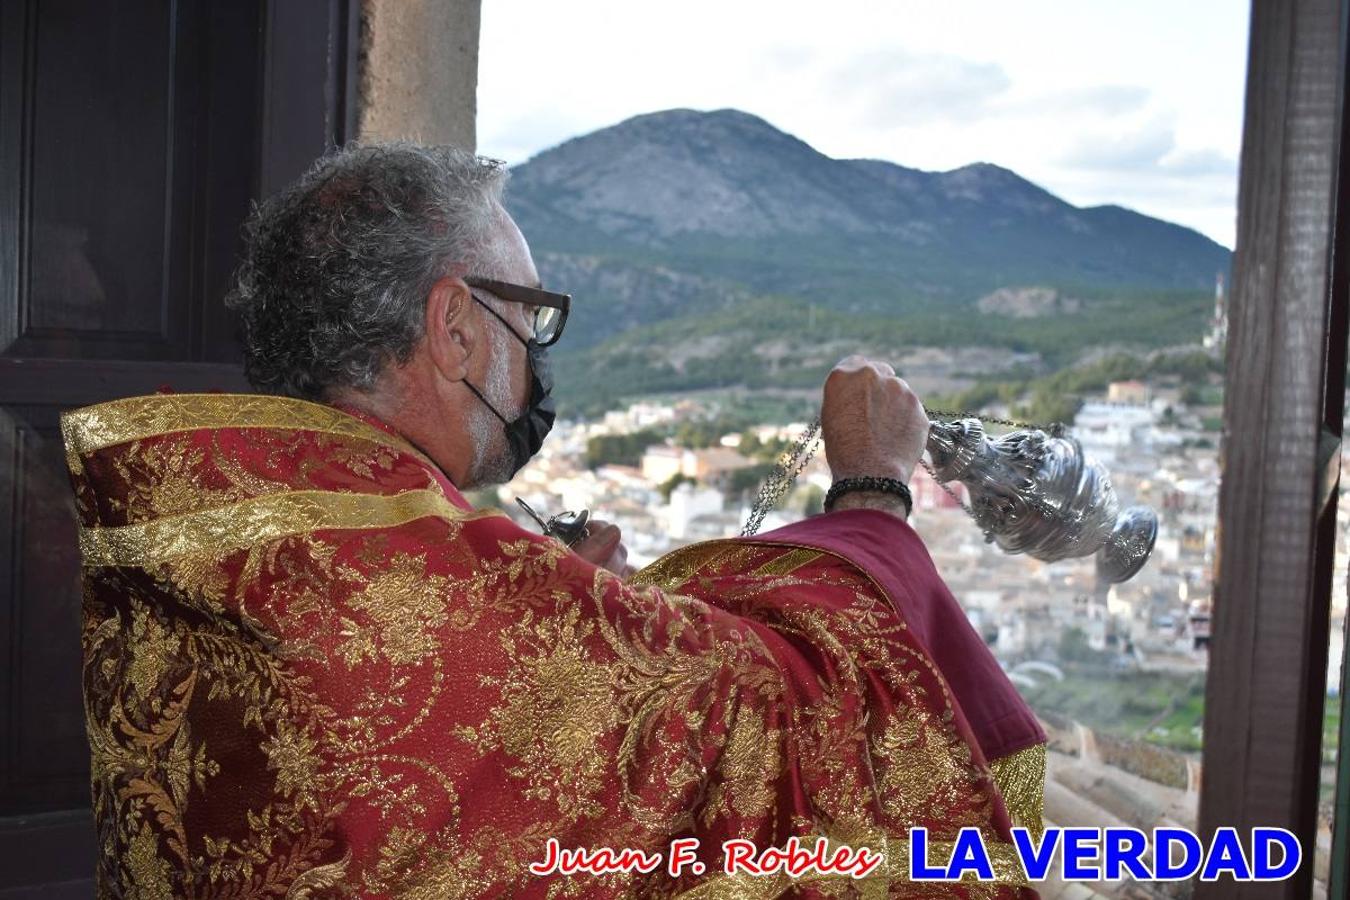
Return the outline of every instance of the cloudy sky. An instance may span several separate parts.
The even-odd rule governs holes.
[[[676,107],[737,108],[759,115],[831,156],[881,158],[916,168],[943,170],[982,160],[1008,167],[1078,205],[1115,203],[1193,227],[1231,248],[1233,242],[1249,5],[1241,0],[989,0],[684,0],[660,3],[625,0],[483,0],[478,105],[479,151],[516,163],[569,138],[641,113]]]

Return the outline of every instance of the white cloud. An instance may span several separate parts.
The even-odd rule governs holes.
[[[988,114],[1011,83],[1007,73],[998,64],[972,61],[949,55],[916,53],[899,47],[869,51],[850,57],[831,68],[822,80],[822,88],[832,94],[837,102],[851,107],[854,117],[864,123],[924,124],[942,121],[969,121]]]
[[[1173,152],[1161,161],[1162,169],[1170,175],[1185,176],[1217,176],[1234,185],[1237,176],[1238,164],[1237,159],[1214,148],[1200,149]]]
[[[1145,87],[1129,84],[1104,84],[1055,90],[1039,95],[1020,99],[1002,105],[1000,111],[1005,114],[1035,115],[1057,117],[1088,115],[1096,117],[1120,115],[1135,112],[1147,106],[1152,97],[1151,91]]]
[[[1169,122],[1154,118],[1136,128],[1105,133],[1099,131],[1083,134],[1060,158],[1060,162],[1069,168],[1105,172],[1141,172],[1157,169],[1164,158],[1176,148],[1175,129]]]

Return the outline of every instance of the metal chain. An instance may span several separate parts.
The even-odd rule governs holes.
[[[975,517],[975,513],[973,509],[963,501],[959,495],[944,482],[939,481],[934,470],[930,464],[921,456],[919,462],[943,491],[957,503],[957,505],[973,518]]]
[[[954,411],[925,408],[929,419],[939,418],[949,420],[976,418],[986,423],[1002,425],[1019,429],[1044,431],[1052,437],[1062,436],[1066,430],[1066,426],[1060,422],[1054,422],[1047,425],[1041,425],[1000,418],[986,415],[972,411]]]
[[[817,420],[809,425],[801,437],[781,455],[774,468],[761,486],[741,535],[746,538],[755,535],[769,511],[775,509],[814,455],[821,423]]]
[[[793,445],[785,451],[761,486],[746,523],[741,533],[741,537],[750,537],[756,534],[767,514],[777,507],[816,452],[819,442],[820,421],[816,418]],[[955,411],[924,408],[929,419],[938,418],[950,420],[976,418],[986,423],[1002,425],[1019,429],[1044,431],[1052,437],[1062,437],[1067,429],[1060,421],[1046,426],[995,417],[972,411]],[[921,456],[919,462],[942,489],[973,519],[975,513],[948,485],[937,480],[934,470]]]

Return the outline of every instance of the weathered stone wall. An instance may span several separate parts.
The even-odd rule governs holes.
[[[475,129],[480,0],[363,0],[360,91],[358,116],[360,139],[366,141],[402,138],[430,144],[448,143],[474,150],[476,142]]]

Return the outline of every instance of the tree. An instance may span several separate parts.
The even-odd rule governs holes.
[[[761,484],[775,468],[774,463],[762,463],[730,471],[727,480],[727,490],[729,494],[734,496],[757,491]]]
[[[1054,422],[1060,422],[1071,425],[1081,405],[1081,399],[1058,393],[1050,389],[1040,388],[1033,393],[1030,402],[1014,409],[1014,418],[1026,420],[1036,425],[1048,425]]]
[[[823,512],[823,502],[826,494],[819,486],[812,484],[807,484],[800,487],[794,494],[794,508],[799,509],[804,516],[813,516]]]
[[[681,473],[675,473],[658,487],[665,503],[669,504],[672,493],[678,486],[685,483],[696,484],[696,480]]]
[[[1095,661],[1100,655],[1090,647],[1086,633],[1080,628],[1076,626],[1070,626],[1061,633],[1058,645],[1058,655],[1061,662],[1088,662]]]
[[[664,440],[664,435],[657,431],[647,429],[641,431],[625,434],[600,435],[592,437],[587,441],[586,462],[588,467],[594,469],[602,465],[622,465],[635,466],[640,463],[642,455],[648,447]]]

